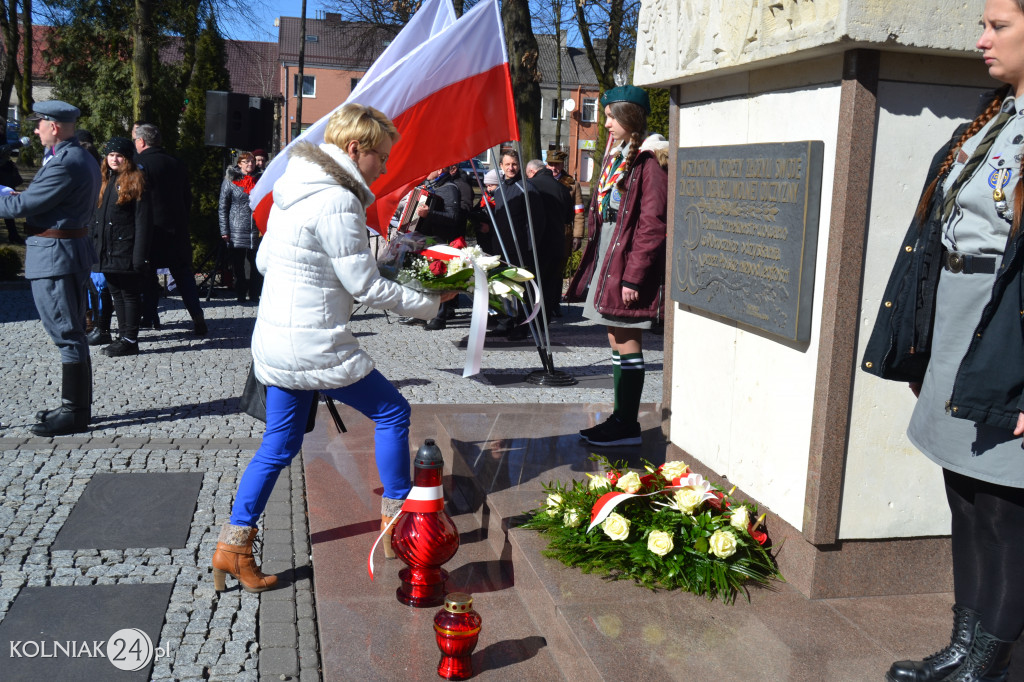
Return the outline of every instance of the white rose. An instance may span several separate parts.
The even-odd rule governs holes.
[[[578,510],[576,509],[568,509],[563,516],[563,524],[567,527],[575,528],[581,524],[582,518]]]
[[[642,484],[639,475],[635,472],[630,472],[619,478],[616,487],[627,493],[637,493],[640,489]]]
[[[612,512],[601,525],[602,529],[610,539],[619,541],[624,540],[628,537],[630,529],[630,521],[617,513]]]
[[[750,516],[749,509],[745,506],[740,506],[732,511],[732,515],[730,521],[730,525],[735,528],[745,531],[748,529],[750,522]]]
[[[666,532],[656,530],[651,532],[648,538],[647,546],[650,551],[660,556],[664,556],[672,550],[674,546],[672,535]]]
[[[661,469],[661,473],[669,482],[681,476],[686,472],[688,468],[686,464],[680,461],[674,461],[672,462],[666,462]]]
[[[700,507],[703,501],[703,491],[690,487],[685,487],[675,491],[674,498],[676,503],[682,513],[692,515],[696,509]]]
[[[546,502],[546,506],[549,512],[556,512],[563,503],[563,499],[560,495],[556,494],[552,494],[547,497]]]
[[[590,474],[586,474],[589,478],[589,490],[598,490],[607,488],[610,486],[610,482],[606,478]]]
[[[723,559],[728,557],[735,553],[736,549],[736,539],[732,532],[720,529],[714,532],[709,539],[709,551],[713,553],[718,557]]]

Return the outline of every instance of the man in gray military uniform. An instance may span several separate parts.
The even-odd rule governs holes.
[[[101,184],[100,172],[94,158],[78,143],[75,133],[80,110],[62,101],[47,101],[34,104],[32,120],[37,121],[36,133],[44,147],[52,147],[53,153],[28,187],[19,194],[0,197],[0,218],[26,217],[27,229],[25,275],[30,282],[35,304],[45,330],[59,349],[62,363],[62,405],[55,409],[38,411],[32,430],[38,436],[54,436],[85,431],[91,418],[92,381],[89,349],[84,329],[88,276],[96,258],[88,231]]]

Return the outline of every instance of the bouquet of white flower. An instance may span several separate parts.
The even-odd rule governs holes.
[[[523,300],[525,293],[524,284],[534,278],[533,274],[524,269],[502,263],[498,257],[486,254],[478,246],[468,246],[461,237],[446,245],[431,244],[430,239],[419,233],[412,232],[400,235],[393,239],[378,260],[378,268],[383,276],[420,291],[439,292],[453,291],[471,293],[475,290],[477,280],[474,274],[474,265],[485,271],[490,306],[498,310],[503,310],[502,299],[514,298]]]

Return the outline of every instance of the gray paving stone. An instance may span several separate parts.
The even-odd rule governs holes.
[[[272,679],[280,675],[298,675],[298,657],[295,648],[273,647],[260,650],[260,679]]]

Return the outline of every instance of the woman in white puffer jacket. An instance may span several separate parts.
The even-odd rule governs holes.
[[[423,319],[434,318],[443,297],[419,293],[379,276],[369,242],[364,212],[374,199],[369,187],[384,171],[391,147],[399,136],[394,126],[380,111],[357,104],[346,104],[332,116],[326,129],[324,145],[298,144],[290,153],[286,172],[274,185],[274,204],[256,262],[265,279],[252,342],[255,375],[267,388],[267,424],[262,443],[242,475],[229,522],[223,526],[213,561],[215,588],[223,591],[226,573],[234,575],[248,592],[260,592],[276,585],[276,576],[263,575],[252,557],[252,541],[256,534],[256,522],[264,508],[279,474],[299,451],[315,390],[355,408],[375,422],[375,458],[383,487],[382,514],[385,523],[397,513],[410,489],[409,405],[393,385],[378,372],[347,326],[357,298],[361,304]]]

